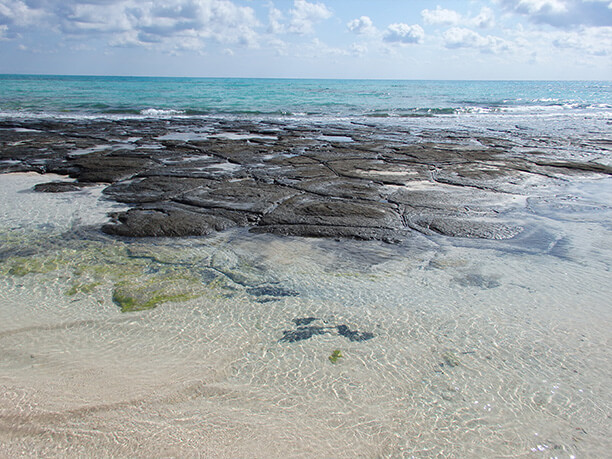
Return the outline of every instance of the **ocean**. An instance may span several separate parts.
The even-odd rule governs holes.
[[[367,80],[308,80],[290,79],[182,78],[0,75],[0,116],[47,117],[60,116],[122,118],[127,117],[220,116],[270,116],[319,117],[328,119],[406,117],[426,117],[443,115],[480,114],[529,115],[544,114],[588,115],[597,114],[610,116],[612,109],[612,83],[607,81],[421,81]]]
[[[612,361],[610,357],[612,241],[612,82],[293,80],[2,75],[0,83],[0,229],[0,456],[225,457],[605,457],[612,448]],[[116,198],[141,179],[129,176],[109,195],[104,179],[67,193],[35,193],[34,186],[51,181],[74,182],[65,175],[45,174],[47,164],[66,174],[53,155],[60,153],[80,166],[110,157],[152,158],[156,168],[145,180],[194,174],[203,192],[195,197],[206,202],[219,176],[225,185],[256,177],[267,187],[281,185],[320,197],[328,191],[304,178],[278,175],[321,159],[326,169],[372,183],[347,199],[383,206],[392,197],[410,196],[417,213],[429,205],[446,218],[464,218],[455,237],[444,233],[444,225],[411,232],[402,242],[286,236],[233,227],[198,236],[133,238],[108,235],[99,230],[115,214],[151,200],[151,194],[139,195],[140,201]],[[510,237],[470,237],[471,222],[499,218],[523,231]],[[254,198],[228,195],[223,212]],[[196,198],[185,195],[178,203],[184,207]],[[220,165],[214,155],[232,159]]]

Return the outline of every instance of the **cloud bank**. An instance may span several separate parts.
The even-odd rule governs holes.
[[[579,26],[594,26],[599,27],[612,26],[612,3],[608,0],[498,0],[504,10],[523,16],[533,23],[544,24],[560,28],[571,28]]]
[[[350,0],[268,0],[264,1],[242,0],[0,0],[0,46],[27,61],[28,57],[83,51],[100,56],[122,53],[133,56],[146,51],[148,57],[193,55],[222,56],[225,62],[234,61],[234,69],[242,69],[240,58],[257,64],[276,57],[293,66],[307,61],[323,66],[324,59],[331,67],[342,61],[342,68],[353,58],[353,68],[366,67],[383,70],[388,65],[394,65],[402,58],[413,62],[426,56],[434,64],[442,57],[464,63],[479,53],[478,59],[493,68],[511,62],[518,64],[551,62],[555,59],[573,63],[577,67],[597,66],[604,78],[612,78],[608,61],[606,75],[604,59],[612,54],[612,0],[473,0],[466,2],[443,0],[428,3],[429,8],[418,7],[412,2],[381,0],[374,2],[354,2]],[[5,72],[11,68],[9,55],[1,65]]]

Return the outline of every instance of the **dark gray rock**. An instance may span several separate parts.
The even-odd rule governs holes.
[[[193,193],[202,188],[207,187],[214,183],[213,181],[201,178],[194,178],[186,177],[179,179],[175,177],[161,176],[146,176],[115,183],[104,190],[105,194],[118,202],[131,203],[152,203],[166,201],[189,193]]]
[[[490,136],[474,139],[466,129],[460,132],[422,131],[415,135],[398,127],[372,123],[335,124],[217,119],[160,120],[0,120],[0,172],[21,171],[52,172],[72,176],[77,181],[38,185],[37,192],[77,191],[83,184],[107,183],[106,197],[133,206],[130,210],[112,215],[112,221],[102,229],[109,234],[131,237],[200,236],[234,227],[248,227],[253,231],[285,235],[342,239],[348,238],[392,242],[404,241],[412,230],[428,235],[486,239],[513,239],[523,230],[512,218],[512,213],[525,204],[523,199],[511,200],[514,195],[530,196],[532,190],[567,175],[584,174],[610,175],[610,166],[592,161],[562,161],[553,154],[525,150],[525,145],[542,145],[543,140],[524,137],[517,141]],[[543,216],[550,206],[547,201],[528,200],[534,212]],[[581,216],[597,210],[598,202],[591,207],[582,206]],[[236,141],[220,135],[228,132],[239,134]],[[573,218],[566,209],[562,218]],[[264,134],[274,138],[256,138]]]
[[[101,153],[93,153],[81,156],[69,160],[70,166],[79,171],[71,174],[81,182],[113,183],[123,179],[129,178],[144,171],[154,163],[150,159],[132,155],[125,155],[120,156]]]
[[[103,226],[102,230],[108,234],[133,237],[166,237],[203,236],[215,232],[222,231],[237,226],[243,226],[248,223],[241,220],[241,215],[232,215],[235,219],[230,218],[226,215],[209,214],[171,206],[162,206],[164,207],[136,208],[115,215],[113,222]]]
[[[378,202],[335,199],[310,195],[299,195],[286,200],[273,210],[264,216],[261,222],[261,226],[270,225],[288,225],[354,227],[388,229],[398,230],[402,228],[402,224],[400,216],[392,205]]]
[[[35,185],[33,189],[37,192],[52,193],[58,193],[79,191],[82,189],[82,185],[77,184],[73,182],[68,182],[54,181]]]
[[[264,214],[270,212],[280,203],[295,195],[296,191],[286,187],[272,184],[260,183],[252,179],[239,179],[241,180],[225,181],[196,189],[176,199],[179,202],[198,207],[217,209],[223,209],[260,214]]]
[[[421,216],[417,215],[409,220],[410,227],[425,234],[436,234],[453,237],[472,238],[489,239],[496,240],[509,239],[514,237],[523,231],[522,227],[489,220],[448,216],[431,214],[428,216]]]

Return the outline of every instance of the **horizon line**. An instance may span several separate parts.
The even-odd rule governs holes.
[[[519,79],[463,79],[441,78],[383,78],[329,77],[279,77],[247,76],[181,76],[159,75],[127,75],[95,74],[67,74],[45,73],[0,73],[1,77],[12,76],[39,77],[64,77],[119,78],[184,79],[240,79],[244,80],[248,79],[253,80],[301,80],[305,81],[312,80],[356,81],[426,81],[449,82],[612,82],[612,79],[535,79],[531,78]]]

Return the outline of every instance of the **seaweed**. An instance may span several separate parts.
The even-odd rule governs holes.
[[[178,275],[180,276],[153,277],[145,282],[136,282],[124,281],[115,284],[112,297],[113,301],[120,307],[122,312],[130,312],[156,308],[159,304],[174,301],[186,301],[200,297],[204,295],[201,284],[198,283],[197,279]]]
[[[199,294],[191,293],[193,294],[185,293],[166,294],[159,291],[157,291],[149,295],[138,291],[132,292],[123,291],[119,289],[115,289],[113,292],[113,301],[120,307],[122,312],[131,312],[152,309],[158,306],[159,304],[174,301],[185,301],[199,297]]]
[[[90,293],[98,286],[102,284],[102,282],[92,282],[88,283],[77,283],[73,284],[71,288],[66,291],[66,296],[73,296],[78,293],[82,293],[86,294]]]
[[[19,277],[22,277],[28,274],[42,274],[52,272],[58,268],[56,261],[52,259],[47,259],[43,260],[36,258],[19,257],[12,260],[12,263],[6,274]]]
[[[337,363],[339,359],[344,357],[341,351],[339,350],[334,350],[330,356],[327,358],[329,359],[331,363],[335,364]]]

